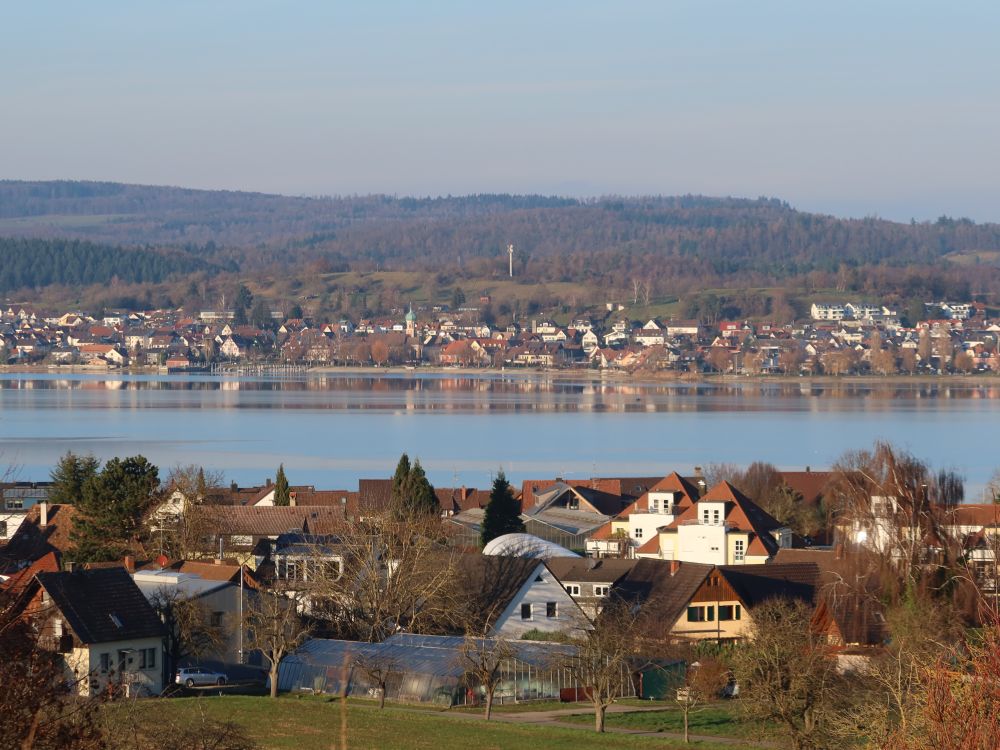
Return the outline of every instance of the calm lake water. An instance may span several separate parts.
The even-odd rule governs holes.
[[[390,476],[401,451],[419,456],[434,483],[485,487],[500,464],[511,479],[661,474],[713,463],[747,464],[760,458],[787,469],[826,468],[846,450],[870,446],[877,439],[886,439],[941,468],[955,468],[966,477],[968,499],[974,499],[999,463],[1000,383],[975,384],[755,383],[633,383],[494,374],[481,376],[413,374],[357,375],[310,375],[294,380],[245,379],[204,376],[49,375],[15,373],[0,375],[0,462],[16,466],[18,479],[45,480],[51,467],[66,450],[106,457],[142,453],[165,470],[178,463],[198,463],[221,471],[240,484],[262,483],[283,461],[291,482],[327,488],[355,488],[359,477]]]

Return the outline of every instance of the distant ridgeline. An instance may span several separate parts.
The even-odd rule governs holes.
[[[797,211],[781,200],[685,196],[613,197],[587,200],[531,195],[488,194],[431,198],[401,198],[379,195],[314,198],[89,182],[0,182],[0,233],[42,238],[73,237],[111,244],[173,246],[209,262],[236,264],[245,272],[323,260],[326,270],[458,271],[467,276],[490,277],[506,269],[508,243],[515,243],[515,277],[540,282],[587,282],[601,288],[628,288],[632,279],[646,279],[661,294],[718,286],[762,287],[815,272],[830,274],[873,267],[886,269],[872,284],[894,284],[900,296],[957,296],[970,285],[991,285],[1000,255],[1000,226],[944,217],[935,222],[896,223],[876,218],[846,219]],[[129,277],[146,279],[173,272],[169,255],[146,261],[131,257]],[[858,277],[834,279],[837,289],[864,290],[865,272]],[[947,288],[932,288],[942,268],[951,269]],[[828,279],[812,280],[807,285],[833,286]],[[107,268],[85,278],[102,280]]]
[[[164,252],[146,249],[130,249],[78,240],[53,240],[0,237],[0,291],[47,286],[55,284],[72,286],[96,284],[105,284],[115,279],[125,283],[158,283],[174,275],[210,267],[206,262],[177,251]]]

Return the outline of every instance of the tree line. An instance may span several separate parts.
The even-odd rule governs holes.
[[[80,286],[121,282],[141,284],[162,282],[174,275],[207,269],[210,265],[202,260],[177,251],[164,252],[140,248],[129,249],[72,239],[36,239],[0,237],[0,291],[42,287],[51,285]]]

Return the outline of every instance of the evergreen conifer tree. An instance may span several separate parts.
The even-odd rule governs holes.
[[[404,452],[400,458],[398,463],[392,480],[391,493],[391,503],[394,508],[404,504],[409,494],[410,485],[409,484],[411,467],[408,455]]]
[[[523,533],[525,528],[520,516],[520,507],[518,502],[515,498],[510,484],[506,479],[504,472],[500,469],[493,483],[489,501],[485,509],[481,530],[481,542],[483,546],[497,537],[511,533]]]
[[[142,518],[153,502],[159,485],[158,469],[142,455],[122,459],[114,458],[107,462],[103,469],[85,481],[79,501],[70,538],[74,545],[71,559],[81,562],[90,562],[119,560],[134,547],[140,534]]]
[[[440,515],[440,505],[433,487],[429,481],[418,459],[414,463],[410,475],[410,481],[411,493],[409,505],[412,512],[418,515]]]
[[[392,480],[391,505],[393,515],[398,521],[415,516],[435,515],[440,513],[440,505],[433,489],[418,459],[411,465],[408,455],[404,453],[401,457]]]
[[[48,492],[48,502],[53,503],[73,504],[80,500],[84,484],[97,473],[100,464],[94,456],[78,456],[71,452],[67,452],[60,460],[49,476],[53,484]]]
[[[283,464],[280,464],[275,479],[274,502],[274,506],[290,506],[290,493],[289,484],[283,468]]]

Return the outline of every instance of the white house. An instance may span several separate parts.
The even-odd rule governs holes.
[[[554,634],[578,635],[591,627],[590,622],[582,610],[543,561],[530,558],[477,555],[469,555],[462,562],[465,584],[479,611],[479,615],[488,629],[485,635],[490,637],[503,636],[512,640],[519,640],[531,631]]]
[[[738,565],[768,562],[780,548],[791,547],[792,531],[781,524],[727,482],[720,482],[692,505],[677,516],[675,520],[635,551],[636,556],[717,565]]]
[[[124,568],[38,573],[31,584],[30,601],[25,611],[38,622],[41,643],[62,654],[68,675],[82,695],[95,695],[110,691],[119,691],[128,695],[158,695],[164,687],[163,647],[164,625]]]

